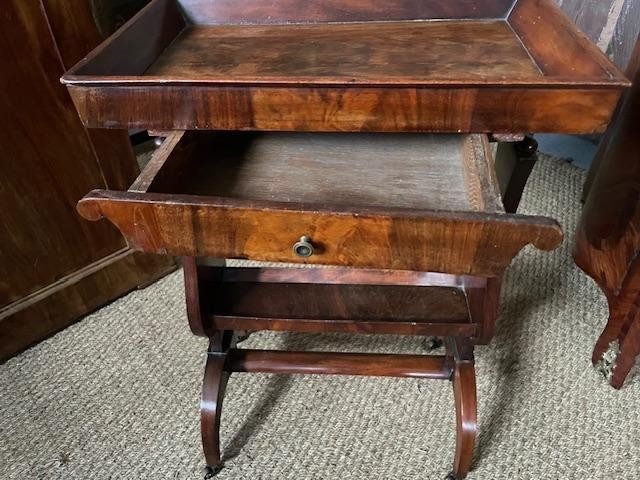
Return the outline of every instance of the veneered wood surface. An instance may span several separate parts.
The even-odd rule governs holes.
[[[542,81],[542,74],[506,21],[461,21],[457,22],[402,22],[261,26],[234,25],[228,26],[191,27],[184,30],[143,75],[172,81],[196,78],[200,81],[224,83],[285,83],[304,82],[320,84],[333,83],[387,83],[418,84],[455,81],[473,81],[484,83],[523,79]]]
[[[458,479],[465,478],[471,469],[477,431],[477,399],[475,370],[473,361],[457,361],[452,379],[456,412],[456,429],[457,433],[453,472]]]
[[[584,33],[611,57],[618,67],[625,70],[632,55],[636,39],[640,31],[640,0],[555,0]]]
[[[204,331],[245,330],[265,330],[315,333],[322,332],[423,335],[439,336],[462,335],[473,337],[490,328],[493,317],[485,315],[483,311],[471,308],[473,299],[469,298],[469,307],[464,306],[467,292],[484,291],[488,280],[482,278],[425,272],[389,270],[373,270],[337,267],[321,268],[242,268],[198,267],[198,288],[194,289],[189,279],[193,277],[191,260],[185,263],[185,278],[189,312],[196,305],[197,312],[204,311],[205,316],[189,314],[190,324],[195,334],[202,335]],[[410,300],[391,306],[405,295],[416,295],[418,307]],[[195,292],[203,291],[204,302],[195,299]],[[402,287],[414,287],[403,291]],[[322,304],[320,308],[313,307]]]
[[[215,25],[187,27],[173,0],[154,0],[122,29],[64,76],[84,123],[92,127],[117,128],[235,130],[346,131],[517,132],[525,131],[591,133],[603,130],[627,80],[588,40],[579,34],[565,15],[552,3],[539,0],[521,0],[509,18],[514,20],[513,29],[503,21],[478,21],[472,10],[451,6],[455,11],[468,13],[466,20],[386,22],[324,23],[308,25]],[[543,18],[545,22],[531,22],[531,16]],[[270,8],[281,8],[283,3],[271,3]],[[193,8],[206,8],[200,3]]]
[[[65,0],[41,0],[43,10],[50,26],[52,35],[56,39],[56,43],[60,57],[63,61],[66,70],[79,61],[93,49],[100,44],[103,39],[98,31],[92,15],[90,1],[69,2]]]
[[[509,22],[541,69],[547,77],[571,78],[577,83],[582,79],[596,78],[607,79],[624,78],[618,68],[581,32],[576,29],[575,25],[564,13],[560,12],[552,0],[527,0],[517,2],[509,17]]]
[[[420,322],[400,320],[395,321],[379,320],[358,320],[358,321],[335,319],[330,320],[318,318],[285,318],[251,317],[223,315],[209,316],[209,324],[221,330],[250,331],[264,330],[286,332],[311,333],[336,333],[369,334],[405,335],[420,336],[436,336],[440,337],[454,334],[474,338],[479,334],[480,328],[477,324],[467,323],[432,322]]]
[[[628,69],[629,75],[636,80],[634,86],[625,96],[615,118],[600,145],[594,164],[594,169],[589,172],[588,193],[577,233],[574,257],[581,268],[598,281],[600,286],[609,297],[617,296],[626,278],[631,259],[635,259],[640,248],[640,237],[637,232],[640,219],[637,206],[640,202],[640,192],[636,187],[636,179],[640,179],[640,144],[637,133],[640,122],[640,36],[634,55]]]
[[[185,27],[186,24],[174,0],[153,0],[121,28],[79,62],[73,69],[81,75],[85,73],[89,63],[92,75],[138,75],[143,73]]]
[[[429,18],[442,19],[475,18],[504,18],[514,0],[331,0],[282,0],[278,1],[266,0],[245,0],[241,2],[234,0],[179,0],[180,5],[186,16],[190,21],[197,24],[252,23],[335,22],[409,20]]]
[[[628,83],[620,71],[578,30],[567,16],[550,0],[520,0],[505,20],[473,20],[473,15],[460,20],[437,20],[427,17],[419,21],[349,22],[285,25],[188,25],[173,0],[154,0],[122,28],[69,71],[63,78],[64,83],[88,86],[92,84],[163,84],[180,82],[218,85],[223,83],[254,85],[258,83],[304,86],[311,84],[356,85],[360,84],[417,86],[490,85],[508,86],[517,84],[532,88],[544,85],[625,87]],[[132,51],[130,44],[144,42]],[[282,5],[274,1],[272,8]]]
[[[381,354],[306,352],[256,350],[234,349],[229,352],[225,369],[232,372],[251,372],[274,373],[355,375],[404,377],[432,379],[448,379],[451,374],[451,369],[446,365],[444,356]]]
[[[214,87],[196,85],[138,86],[113,86],[106,88],[96,86],[80,87],[68,86],[81,119],[91,128],[145,128],[153,130],[248,130],[321,132],[334,131],[365,132],[431,132],[478,133],[535,131],[540,132],[589,133],[604,132],[620,95],[620,89],[547,88],[535,91],[524,88],[353,88],[342,88]]]
[[[311,263],[442,272],[457,274],[499,275],[517,252],[528,242],[549,250],[561,242],[562,232],[555,221],[537,217],[509,216],[499,212],[495,180],[488,181],[490,166],[487,143],[475,137],[414,137],[418,147],[387,149],[386,137],[360,137],[347,143],[363,150],[353,157],[353,165],[341,161],[339,168],[327,169],[338,156],[344,155],[345,136],[298,135],[292,148],[291,135],[213,135],[213,143],[203,140],[204,161],[217,168],[222,163],[222,169],[209,169],[208,176],[190,166],[188,159],[198,157],[198,146],[191,158],[181,147],[182,132],[167,139],[169,146],[179,149],[177,157],[172,157],[170,148],[162,149],[136,181],[132,192],[95,191],[81,201],[78,208],[86,218],[96,220],[104,216],[118,226],[132,248],[151,252],[191,256],[301,262],[291,248],[304,235],[310,236],[316,253],[304,262]],[[422,197],[422,189],[432,198],[443,189],[443,179],[454,189],[468,190],[469,207],[460,212],[446,210],[450,197],[429,209],[421,205],[434,200]],[[430,176],[425,176],[411,158],[419,149],[439,151],[441,165],[426,166]],[[394,171],[403,181],[386,189],[379,177],[387,175],[383,167],[394,153],[393,165],[400,166],[408,157],[411,168],[405,172],[399,166]],[[257,162],[258,166],[245,164],[229,156],[228,168],[224,168],[225,146],[230,137],[238,142],[231,151],[243,150],[243,157]],[[207,187],[209,195],[188,195],[179,185],[194,183]],[[162,193],[139,191],[154,185],[154,178],[162,173],[164,166],[173,174],[163,176]],[[295,165],[275,169],[283,179],[271,177],[270,164],[279,165],[281,155],[290,156]],[[450,169],[464,170],[456,179],[463,185],[457,188]],[[380,190],[376,194],[367,186],[370,182]],[[210,158],[210,152],[217,152],[222,159]],[[294,166],[307,174],[302,178]],[[301,186],[290,186],[296,182],[307,182]]]
[[[274,201],[350,207],[376,207],[482,211],[499,211],[499,192],[491,184],[491,161],[481,136],[456,135],[436,136],[425,134],[305,134],[292,133],[260,134],[238,133],[210,134],[193,134],[183,144],[194,142],[196,146],[190,149],[185,145],[176,145],[174,135],[164,141],[172,150],[179,149],[161,167],[157,166],[166,150],[164,144],[152,161],[152,171],[166,179],[160,184],[154,180],[148,192],[199,195],[262,201]],[[181,152],[189,150],[189,159],[185,161]],[[137,182],[131,190],[142,191]]]
[[[394,322],[395,321],[467,323],[469,315],[466,297],[461,289],[446,287],[429,287],[378,285],[239,282],[219,282],[206,294],[214,296],[214,307],[213,314],[226,316],[301,319],[305,318],[331,320],[364,320]]]
[[[342,268],[314,269],[243,269],[234,268],[218,269],[201,267],[199,290],[207,296],[202,308],[207,312],[207,322],[220,330],[265,330],[307,332],[340,332],[378,334],[437,335],[475,335],[479,327],[470,320],[466,296],[462,285],[456,286],[458,279],[450,275],[426,274],[388,271],[386,276],[384,272]],[[436,284],[450,282],[447,286],[422,285],[418,286],[413,283],[428,283],[431,277]],[[392,282],[396,276],[408,284],[399,285]],[[483,321],[480,316],[475,322]]]
[[[640,195],[637,186],[640,179],[640,143],[638,139],[638,126],[640,122],[640,37],[627,72],[635,81],[634,86],[624,99],[610,128],[601,143],[594,164],[594,170],[590,172],[585,205],[577,232],[574,253],[576,264],[596,281],[607,297],[609,306],[609,317],[608,322],[594,349],[592,361],[598,363],[613,342],[618,341],[621,353],[615,361],[610,383],[620,389],[640,353],[640,265],[637,260],[640,251],[639,214]]]
[[[290,265],[285,267],[245,268],[236,267],[232,268],[225,268],[221,274],[217,269],[201,265],[200,278],[208,280],[231,282],[291,283],[307,283],[331,285],[338,284],[414,286],[423,287],[458,287],[468,291],[472,289],[483,289],[486,284],[486,279],[477,277],[461,276],[431,272],[392,270],[358,269],[339,267],[303,268],[298,265]]]
[[[217,199],[205,197],[123,192],[93,191],[78,204],[79,211],[85,218],[95,220],[106,217],[119,228],[132,248],[153,253],[224,258],[244,258],[269,261],[300,262],[291,249],[301,235],[310,235],[317,252],[305,261],[310,263],[441,272],[486,276],[498,276],[519,250],[529,243],[543,249],[553,249],[562,241],[562,231],[555,221],[541,217],[511,216],[499,214],[420,211],[404,209],[344,209],[281,203],[259,204],[246,201]]]

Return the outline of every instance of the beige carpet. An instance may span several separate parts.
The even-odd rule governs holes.
[[[0,367],[0,479],[200,479],[203,462],[199,442],[198,407],[205,341],[190,335],[185,317],[180,271],[150,287],[118,301]],[[528,249],[515,259],[504,287],[502,313],[494,343],[477,349],[480,435],[472,479],[640,479],[640,380],[634,380],[620,393],[608,387],[590,365],[591,348],[605,321],[606,304],[593,283],[576,269],[570,257],[571,234],[562,248],[550,254]],[[453,395],[448,382],[340,377],[236,375],[230,380],[224,412],[222,433],[226,466],[219,479],[442,479],[451,466],[454,442]],[[522,212],[548,215],[558,218],[569,233],[575,230],[583,173],[564,163],[541,158],[524,197]],[[256,334],[244,345],[267,348],[285,344],[290,347],[341,350],[356,344],[360,349],[399,352],[421,352],[421,341],[416,338],[275,335]]]

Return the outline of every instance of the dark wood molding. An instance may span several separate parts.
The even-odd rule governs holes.
[[[135,252],[125,248],[85,267],[30,295],[2,308],[0,312],[0,361],[4,361],[39,341],[50,336],[76,322],[83,316],[90,313],[104,304],[137,288],[144,287],[175,269],[175,264],[163,257]]]

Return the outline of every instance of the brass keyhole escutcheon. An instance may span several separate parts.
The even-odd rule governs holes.
[[[307,258],[312,256],[314,252],[314,248],[311,242],[311,239],[307,236],[302,236],[299,241],[294,244],[293,249],[294,253],[298,256],[302,258]]]

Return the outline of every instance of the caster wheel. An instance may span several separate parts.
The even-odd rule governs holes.
[[[443,345],[443,340],[437,337],[427,337],[424,342],[424,346],[427,351],[432,351],[442,347]]]
[[[205,466],[203,470],[204,478],[204,480],[209,480],[216,476],[222,469],[222,466],[213,467],[209,466]]]
[[[519,157],[529,158],[533,156],[537,152],[538,148],[538,143],[531,135],[527,135],[524,140],[515,143],[514,146],[516,152]]]
[[[445,478],[445,480],[458,480],[458,479],[453,473],[449,473]]]

